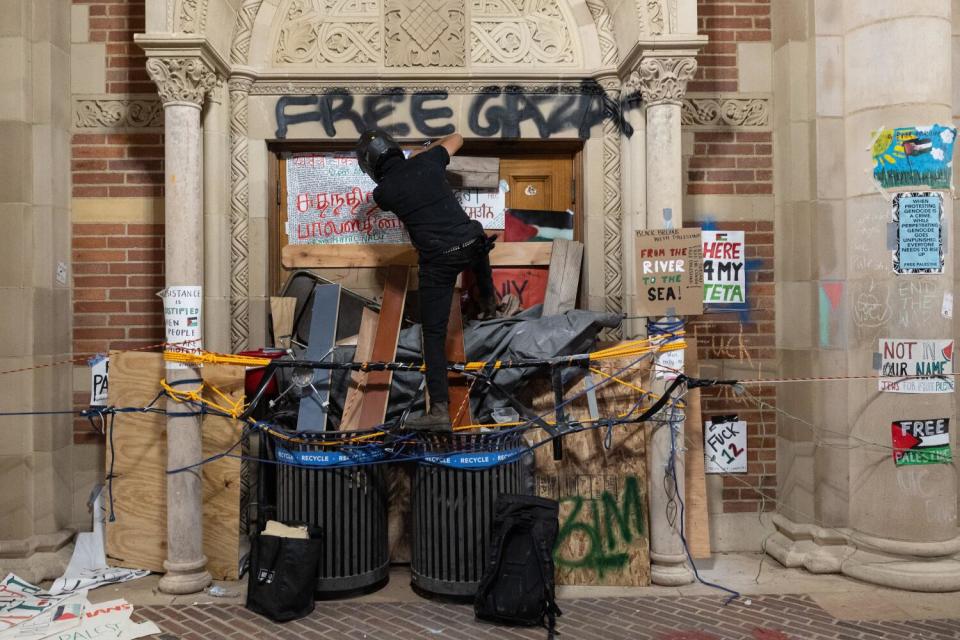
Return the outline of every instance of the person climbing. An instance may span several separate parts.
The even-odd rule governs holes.
[[[497,306],[489,258],[496,236],[488,238],[479,222],[470,219],[457,200],[446,178],[446,168],[451,158],[462,146],[464,138],[455,132],[405,156],[398,143],[384,130],[375,128],[364,131],[357,142],[356,154],[360,168],[377,184],[372,196],[380,209],[394,213],[404,224],[419,257],[419,289],[424,361],[426,366],[426,383],[430,401],[429,408],[423,416],[406,419],[405,429],[416,431],[450,431],[448,379],[445,345],[452,298],[458,275],[467,268],[473,271],[480,296],[479,306],[483,317],[494,317]]]

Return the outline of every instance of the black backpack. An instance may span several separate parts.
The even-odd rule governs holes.
[[[319,565],[323,551],[323,542],[320,527],[309,527],[309,539],[284,538],[260,533],[253,538],[250,559],[246,608],[277,622],[285,622],[308,616],[314,609],[314,596],[318,579]]]
[[[479,584],[474,605],[476,617],[482,620],[510,625],[531,626],[542,625],[548,629],[548,639],[555,636],[555,619],[562,614],[555,601],[554,563],[552,553],[558,534],[558,502],[549,499],[523,495],[501,495],[497,498],[487,567]]]

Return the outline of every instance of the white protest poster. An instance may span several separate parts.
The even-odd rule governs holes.
[[[747,423],[732,416],[730,417],[716,417],[706,422],[704,429],[704,448],[705,472],[709,474],[734,473],[747,473]]]
[[[656,379],[664,379],[670,381],[674,380],[679,374],[683,372],[684,362],[684,349],[676,349],[678,350],[660,353],[656,356],[655,365],[655,375]]]
[[[201,333],[202,327],[202,286],[170,286],[162,292],[164,310],[165,332],[167,345],[165,350],[189,353],[199,353],[202,349]],[[168,362],[169,366],[187,367],[183,364]]]
[[[95,407],[106,406],[108,402],[108,376],[109,358],[104,355],[97,355],[89,360],[89,364],[91,372],[91,387],[90,406]]]
[[[10,573],[0,583],[0,638],[4,638],[3,631],[13,628],[35,617],[45,610],[61,601],[62,597],[50,596],[39,587],[31,584]]]
[[[895,193],[892,206],[892,220],[896,224],[897,238],[896,247],[893,252],[893,269],[896,274],[942,274],[944,266],[943,233],[943,195],[937,192]]]
[[[942,339],[887,339],[881,338],[879,342],[880,368],[879,390],[883,392],[936,394],[954,392],[953,361],[954,340]]]
[[[374,201],[372,193],[376,185],[360,168],[353,153],[340,152],[336,153],[296,153],[286,160],[287,214],[286,230],[289,244],[342,244],[409,243],[409,238],[401,222],[394,214],[380,210]]]
[[[703,283],[704,303],[709,306],[723,308],[729,305],[744,306],[746,299],[745,233],[741,231],[702,230],[703,252]]]
[[[466,188],[453,189],[458,201],[470,218],[479,221],[485,229],[491,229],[500,230],[505,228],[506,191],[504,189],[505,184],[501,184],[500,188],[494,189]]]

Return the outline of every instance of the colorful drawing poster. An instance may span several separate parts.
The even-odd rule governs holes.
[[[50,596],[40,588],[21,579],[14,574],[10,573],[0,583],[0,632],[17,626],[34,618],[45,610],[61,601],[63,597]]]
[[[706,422],[704,429],[704,452],[705,472],[709,474],[730,473],[747,473],[747,423],[734,416],[728,417],[716,417]]]
[[[905,420],[895,421],[891,424],[892,439],[894,451],[893,456],[896,466],[948,463],[952,462],[952,456],[949,437],[949,418],[939,418],[937,419]]]
[[[953,356],[954,340],[930,339],[881,339],[879,343],[879,351],[881,358],[881,367],[879,383],[879,391],[902,393],[950,393],[954,391]]]
[[[952,157],[956,131],[953,126],[931,125],[885,129],[876,132],[872,150],[874,165],[873,176],[882,188],[925,187],[936,189],[950,189],[952,182]]]
[[[643,230],[636,232],[636,242],[638,294],[635,311],[636,315],[649,317],[683,315],[700,315],[703,310],[703,270],[701,232],[699,228]]]
[[[409,243],[409,238],[401,222],[394,214],[380,210],[373,200],[372,192],[376,185],[360,168],[354,154],[342,153],[313,154],[309,153],[293,154],[286,162],[287,196],[287,232],[289,244],[340,244]]]
[[[479,221],[485,229],[494,229],[499,230],[505,228],[505,204],[506,192],[502,186],[497,189],[463,188],[454,188],[454,193],[463,209],[471,219]]]
[[[731,306],[744,307],[746,299],[745,233],[741,231],[726,231],[702,230],[704,285],[704,305],[722,308]]]
[[[897,274],[942,274],[944,265],[943,236],[943,195],[937,192],[895,193],[892,208],[892,218],[897,227],[897,244],[893,254],[893,268]]]

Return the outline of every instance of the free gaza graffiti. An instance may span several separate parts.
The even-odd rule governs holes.
[[[622,105],[610,99],[599,84],[591,80],[583,80],[575,92],[562,92],[558,89],[529,91],[517,85],[483,87],[472,99],[468,108],[468,128],[473,137],[519,139],[524,122],[532,122],[540,138],[548,138],[563,132],[575,130],[579,138],[589,138],[593,127],[607,120],[614,121],[621,133],[631,137],[633,129],[623,118],[623,112],[638,106],[637,101],[627,101]],[[275,106],[277,139],[286,139],[290,127],[299,123],[319,122],[328,137],[336,137],[339,123],[350,123],[357,132],[380,125],[392,135],[400,137],[420,136],[431,138],[454,133],[453,111],[449,105],[449,92],[442,90],[408,93],[400,86],[372,94],[356,95],[346,89],[333,89],[318,95],[280,97]],[[406,103],[409,111],[409,121],[380,124],[395,118],[395,114]]]

